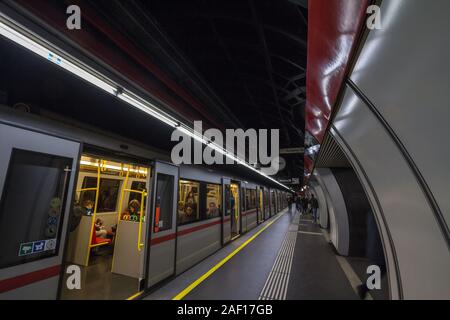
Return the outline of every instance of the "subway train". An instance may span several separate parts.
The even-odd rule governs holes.
[[[74,123],[70,120],[33,115],[2,106],[0,110],[0,192],[2,196],[0,204],[1,231],[0,299],[122,299],[153,287],[187,270],[246,232],[256,227],[287,207],[288,192],[249,181],[237,176],[197,166],[171,164],[168,155],[153,148]],[[3,212],[15,212],[15,216],[5,216]],[[82,279],[74,278],[78,269]]]

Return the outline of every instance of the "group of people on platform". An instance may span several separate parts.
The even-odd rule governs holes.
[[[288,198],[289,206],[290,210],[292,210],[292,205],[295,205],[295,209],[301,213],[302,214],[312,214],[314,222],[315,223],[319,222],[318,221],[318,211],[319,205],[317,200],[314,195],[313,193],[309,198],[307,196],[299,195],[294,195],[296,196]]]

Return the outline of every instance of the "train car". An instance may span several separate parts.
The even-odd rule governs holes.
[[[150,288],[168,278],[178,275],[267,219],[276,212],[270,210],[269,188],[228,174],[196,166],[174,166],[165,152],[61,118],[57,121],[44,117],[19,112],[7,107],[0,107],[0,195],[0,212],[16,212],[15,216],[2,221],[2,234],[10,240],[3,245],[0,275],[0,299],[121,299]],[[71,272],[77,268],[81,270],[81,290],[70,290]]]

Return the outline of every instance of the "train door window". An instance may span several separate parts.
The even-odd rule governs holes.
[[[219,185],[207,184],[206,189],[206,219],[214,218],[220,216],[222,208],[221,199],[222,199],[221,190],[221,186]]]
[[[143,222],[145,222],[145,218],[147,197],[147,183],[144,181],[132,181],[129,189],[126,189],[126,191],[129,195],[127,200],[126,197],[123,201],[121,211],[122,209],[122,220],[126,220],[128,219],[132,221],[135,220],[139,221],[139,218],[142,213]]]
[[[239,212],[240,204],[240,200],[239,185],[235,184],[231,184],[230,202],[230,206],[232,215],[231,222],[231,233],[232,239],[233,239],[238,236],[239,236],[240,232],[240,210]]]
[[[67,175],[72,163],[71,159],[28,151],[13,149],[4,189],[0,202],[0,268],[3,268],[34,261],[57,255],[59,246],[61,224],[63,220],[64,204],[67,188]]]
[[[101,179],[100,183],[99,202],[97,211],[100,213],[109,212],[115,212],[116,210],[117,204],[120,185],[121,180],[105,179]]]
[[[251,209],[256,209],[256,190],[250,190],[250,197]]]
[[[230,216],[232,212],[231,203],[231,188],[229,184],[226,184],[225,187],[225,216]]]
[[[200,221],[199,192],[200,184],[196,182],[184,180],[180,180],[179,187],[179,199],[177,211],[178,211],[178,225],[184,225],[195,222]]]
[[[109,179],[105,179],[101,178],[100,181],[100,185],[97,211],[98,213],[115,212],[117,209],[118,196],[120,187],[120,180]],[[94,190],[88,190],[80,192],[80,202],[86,207],[95,207],[96,191]],[[82,186],[83,190],[90,189],[95,189],[97,185],[97,177],[92,177],[88,176],[84,178]]]
[[[157,213],[159,210],[159,217],[155,217],[154,225],[156,229],[155,232],[159,232],[171,229],[172,227],[173,198],[174,178],[173,176],[159,173],[157,176],[156,195],[156,207]]]
[[[137,181],[133,181],[131,185],[131,190],[134,190],[142,192],[142,191],[146,190],[146,184],[145,182]],[[130,203],[133,201],[137,201],[141,202],[142,195],[140,194],[142,193],[130,191],[130,194],[128,203]],[[146,195],[144,198],[144,205],[146,202]]]
[[[245,202],[246,204],[245,208],[245,211],[247,211],[251,209],[250,194],[251,189],[246,189],[245,192],[245,200],[246,198]]]

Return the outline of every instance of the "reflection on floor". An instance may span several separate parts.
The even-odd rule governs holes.
[[[138,279],[111,273],[112,255],[104,253],[100,255],[91,255],[89,267],[81,267],[81,290],[68,290],[65,285],[66,283],[66,278],[64,279],[61,299],[66,300],[123,300],[138,292]]]

